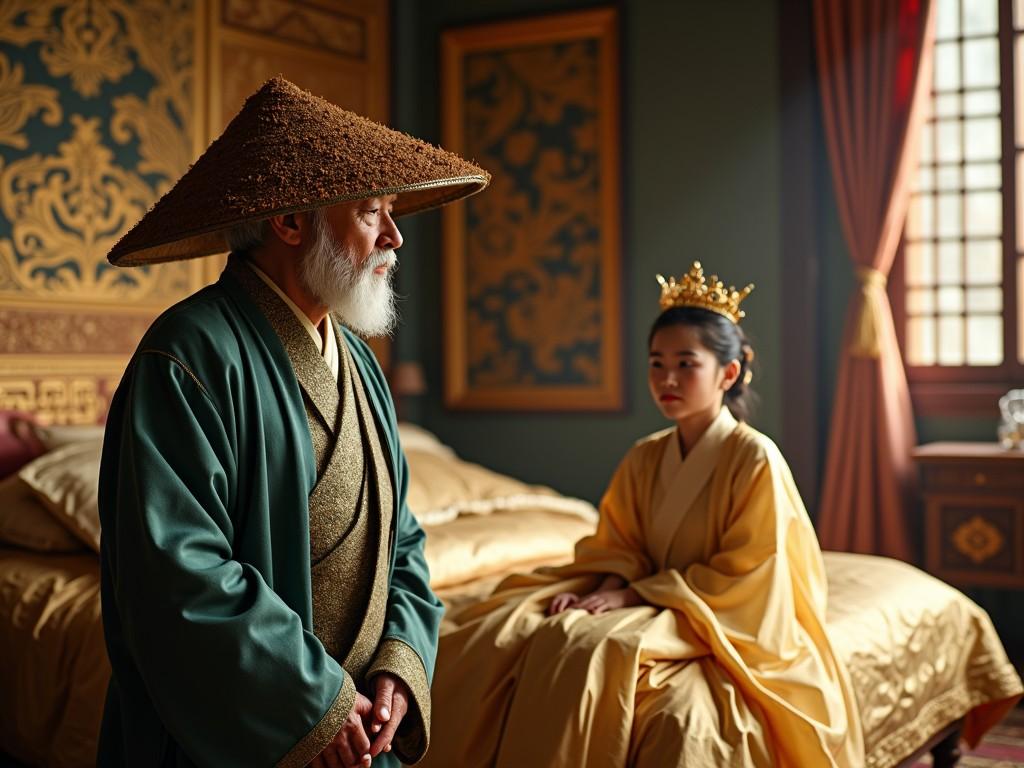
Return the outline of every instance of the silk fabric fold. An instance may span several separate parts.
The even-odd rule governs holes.
[[[857,766],[863,763],[862,736],[846,670],[834,655],[824,628],[826,585],[821,553],[785,462],[774,443],[724,410],[682,461],[674,428],[640,441],[622,461],[603,500],[597,533],[580,541],[572,565],[507,579],[492,597],[457,614],[441,640],[434,688],[434,745],[423,766],[611,766]],[[560,591],[589,592],[609,572],[629,581],[649,605],[593,616],[577,609],[546,618],[547,603]]]

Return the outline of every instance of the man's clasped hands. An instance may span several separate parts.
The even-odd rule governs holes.
[[[402,720],[408,711],[411,697],[408,687],[399,678],[387,673],[382,673],[373,678],[376,699],[373,703],[365,696],[357,691],[355,703],[344,724],[327,747],[310,764],[311,768],[365,768],[371,765],[373,758],[384,752],[390,752],[392,740]],[[640,605],[644,600],[619,576],[607,575],[595,591],[581,596],[571,592],[560,593],[553,598],[548,610],[550,616],[575,608],[598,614],[619,608]]]
[[[310,764],[311,768],[364,768],[371,765],[372,759],[382,753],[391,751],[391,743],[398,728],[409,709],[411,697],[408,687],[398,678],[386,672],[373,677],[372,684],[375,688],[375,702],[357,691],[355,703],[345,722],[330,743]]]

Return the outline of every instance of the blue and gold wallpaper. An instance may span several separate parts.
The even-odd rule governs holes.
[[[216,276],[220,262],[215,258],[120,270],[105,261],[110,248],[176,180],[258,85],[277,72],[333,100],[385,120],[388,101],[387,4],[337,0],[321,7],[299,0],[0,0],[0,408],[25,411],[48,423],[89,423],[101,421],[130,354],[157,313]]]
[[[578,29],[571,19],[516,22],[455,31],[447,37],[449,49],[461,51],[456,71],[447,70],[457,97],[457,129],[447,131],[446,141],[456,135],[462,139],[455,148],[493,173],[490,188],[468,200],[459,225],[464,231],[445,247],[447,279],[460,281],[461,317],[451,325],[449,343],[462,348],[457,370],[449,367],[448,380],[460,382],[448,394],[448,403],[456,407],[495,409],[615,409],[621,405],[618,194],[617,97],[612,54],[615,18],[611,11],[577,13]]]
[[[189,264],[175,264],[157,268],[120,270],[108,266],[105,253],[189,165],[194,151],[193,89],[195,69],[194,0],[6,0],[0,7],[0,282],[0,295],[31,299],[140,303],[162,306],[190,289]]]
[[[108,250],[178,178],[194,157],[201,129],[196,116],[197,0],[4,0],[0,5],[0,408],[28,412],[46,422],[92,423],[102,419],[128,357],[157,312],[203,283],[202,267],[185,263],[130,270],[115,269],[105,261]]]

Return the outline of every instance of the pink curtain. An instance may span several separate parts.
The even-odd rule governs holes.
[[[914,560],[910,520],[914,471],[910,455],[915,436],[909,392],[885,287],[903,229],[918,152],[917,145],[930,91],[934,16],[932,0],[814,0],[818,68],[826,136],[841,224],[860,285],[849,305],[832,414],[828,453],[818,520],[818,532],[823,548],[885,555],[907,560]]]

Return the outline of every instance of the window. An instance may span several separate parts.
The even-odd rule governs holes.
[[[995,414],[995,399],[1012,386],[1024,386],[1024,214],[1019,204],[1024,198],[1024,94],[1015,97],[1015,90],[1024,90],[1024,0],[937,0],[935,55],[931,99],[920,147],[920,163],[907,217],[899,268],[894,269],[894,310],[915,406],[922,412]]]

